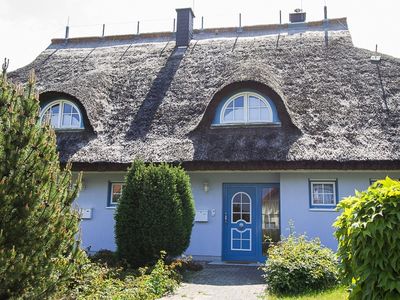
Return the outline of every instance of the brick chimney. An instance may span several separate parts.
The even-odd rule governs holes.
[[[180,9],[176,9],[177,15],[176,39],[176,46],[179,47],[184,47],[189,45],[191,38],[192,40],[193,30],[193,18],[195,17],[193,12],[191,8],[182,8]]]

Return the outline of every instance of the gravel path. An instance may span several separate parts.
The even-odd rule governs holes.
[[[260,272],[257,267],[243,266],[205,265],[204,269],[199,272],[191,272],[185,279],[183,284],[178,289],[175,294],[162,298],[166,300],[177,299],[216,299],[243,300],[260,299],[260,297],[263,293],[265,288],[265,284]]]

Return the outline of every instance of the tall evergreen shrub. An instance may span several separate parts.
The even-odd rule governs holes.
[[[344,280],[351,286],[350,299],[400,299],[400,182],[387,178],[375,183],[363,192],[356,192],[355,196],[346,198],[340,202],[338,206],[342,213],[333,225],[337,228],[335,235],[339,242],[338,253],[341,263],[341,267]]]
[[[134,266],[140,266],[155,261],[161,250],[165,250],[168,255],[180,255],[188,247],[194,218],[194,204],[188,175],[179,167],[174,167],[164,164],[157,165],[153,164],[145,165],[143,161],[135,160],[130,168],[126,177],[126,185],[120,198],[115,217],[116,222],[115,229],[117,249],[118,256]]]
[[[64,170],[60,170],[59,159],[56,149],[56,141],[54,131],[48,126],[39,126],[39,101],[34,86],[35,79],[33,73],[24,87],[10,83],[6,77],[6,62],[0,77],[0,299],[47,299],[76,269],[77,263],[83,256],[76,239],[79,219],[77,212],[71,209],[71,204],[78,192],[80,178],[73,185],[69,164]]]

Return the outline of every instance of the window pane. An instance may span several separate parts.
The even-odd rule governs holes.
[[[51,109],[52,114],[58,114],[59,112],[59,106],[60,108],[59,104],[52,106]]]
[[[63,114],[62,126],[69,127],[71,124],[71,115],[69,114]]]
[[[64,108],[63,112],[66,113],[71,113],[72,107],[70,104],[66,103],[64,103]]]
[[[324,197],[324,204],[334,204],[334,195],[332,194],[325,194]]]
[[[249,120],[253,121],[256,120],[258,121],[260,118],[260,109],[258,108],[250,108],[249,111]]]
[[[237,193],[233,199],[233,203],[241,203],[241,194],[239,193],[238,195]]]
[[[241,96],[239,97],[234,100],[234,104],[235,108],[243,108],[244,106],[244,98],[245,97]]]
[[[233,109],[226,109],[224,113],[224,120],[227,121],[232,121],[234,120],[234,116]]]
[[[250,203],[250,199],[246,194],[242,193],[241,196],[242,194],[242,203],[245,203],[243,204],[248,203],[249,204]]]
[[[264,104],[263,103],[260,99],[259,99],[253,96],[250,96],[249,99],[249,105],[250,109],[252,106],[253,108],[255,107],[259,107]]]
[[[242,207],[242,212],[244,212],[249,213],[250,211],[250,204],[243,204]]]
[[[51,126],[56,127],[58,127],[59,114],[58,113],[56,114],[52,114],[51,119]]]
[[[242,215],[242,219],[246,222],[250,222],[250,214],[246,213],[243,213]]]
[[[333,193],[333,184],[324,184],[324,192],[327,193]]]
[[[242,108],[235,108],[234,113],[234,120],[237,121],[244,121],[244,109]]]
[[[73,106],[72,109],[72,113],[78,114],[78,112]]]
[[[112,198],[112,202],[115,203],[117,203],[120,197],[120,194],[113,194]]]
[[[323,184],[313,184],[313,189],[314,193],[323,193]]]
[[[233,212],[240,212],[241,211],[240,208],[241,207],[240,204],[233,204]]]
[[[121,193],[122,191],[122,185],[120,184],[113,184],[112,189],[113,194],[116,193]]]
[[[72,124],[70,124],[74,127],[79,127],[80,125],[79,115],[77,114],[72,114]]]
[[[263,121],[269,121],[268,118],[268,110],[265,106],[264,108],[261,108],[260,111],[260,120]]]
[[[241,219],[240,217],[240,213],[233,213],[233,222],[235,222]]]
[[[313,203],[316,204],[323,204],[323,198],[322,194],[316,193],[314,193],[313,196]]]
[[[229,108],[233,109],[234,107],[234,101],[231,101],[227,106],[227,108]]]

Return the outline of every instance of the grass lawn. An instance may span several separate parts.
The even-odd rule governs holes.
[[[343,300],[347,299],[347,295],[346,288],[341,286],[333,289],[322,292],[316,293],[310,293],[298,296],[284,296],[268,295],[263,299],[268,300],[284,299],[291,300],[308,300],[312,299],[325,300]]]

